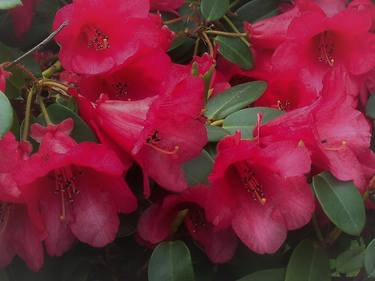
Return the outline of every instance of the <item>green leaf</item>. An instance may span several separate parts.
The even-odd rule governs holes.
[[[375,119],[375,94],[373,94],[369,96],[366,106],[366,115],[370,118]]]
[[[247,106],[252,103],[260,97],[265,91],[267,86],[266,82],[262,81],[255,81],[238,85],[233,87],[226,90],[220,94],[213,97],[208,101],[206,110],[205,114],[208,119],[213,120],[223,119],[232,113],[237,111]]]
[[[223,17],[229,9],[229,0],[202,0],[201,3],[201,12],[204,17],[207,21],[212,21],[217,20]]]
[[[149,262],[148,273],[148,281],[194,281],[194,275],[191,258],[190,252],[186,245],[181,241],[170,241],[160,243],[154,250],[152,254]]]
[[[351,273],[360,269],[363,267],[364,259],[364,253],[365,255],[364,249],[360,248],[355,248],[357,249],[351,249],[344,252],[339,255],[336,260],[336,269],[339,273],[343,273],[346,274]]]
[[[284,281],[286,269],[284,268],[280,268],[276,269],[271,269],[259,271],[246,276],[242,278],[237,280],[238,281]]]
[[[221,36],[217,36],[215,39],[215,44],[219,46],[219,53],[229,61],[240,66],[242,68],[247,70],[252,68],[253,64],[252,59],[252,54],[248,46],[242,41],[238,38],[234,38]]]
[[[0,91],[0,137],[1,137],[12,127],[13,123],[13,110],[11,105],[7,97],[7,96]]]
[[[56,124],[60,123],[68,118],[72,118],[74,121],[74,128],[71,135],[77,142],[82,142],[86,141],[93,142],[98,142],[96,137],[88,125],[75,113],[64,106],[57,104],[51,104],[47,109],[50,118],[53,123]],[[41,114],[37,119],[38,123],[45,125],[44,117]]]
[[[206,125],[207,132],[208,136],[208,141],[211,142],[217,142],[219,141],[226,136],[231,134],[228,131],[220,127],[208,125]]]
[[[325,213],[336,226],[344,232],[351,235],[360,235],[365,225],[366,217],[364,202],[359,192],[352,182],[342,182],[337,180],[329,173],[325,172],[318,175],[313,178],[313,187],[316,195]]]
[[[256,127],[258,119],[257,114],[262,113],[263,115],[262,124],[265,124],[275,118],[282,116],[283,112],[275,109],[263,107],[256,107],[252,108],[247,108],[231,114],[224,119],[223,128],[233,134],[234,133],[239,130],[241,133],[242,138],[251,139],[253,135],[253,129]]]
[[[5,9],[9,9],[22,5],[22,4],[21,0],[0,0],[0,10]]]
[[[309,240],[304,240],[297,246],[293,252],[288,264],[287,268],[285,281],[330,281],[331,279],[329,260],[327,255],[324,249],[317,244]]]
[[[371,241],[367,248],[365,252],[365,258],[364,262],[366,271],[370,278],[375,278],[375,239]]]
[[[184,164],[183,169],[189,186],[192,186],[201,183],[207,183],[207,179],[209,174],[210,174],[213,164],[214,161],[210,155],[207,151],[203,150],[199,156],[188,162]]]
[[[279,0],[254,0],[247,3],[242,6],[237,10],[237,14],[240,19],[244,21],[254,22],[273,15],[277,13],[279,4]]]
[[[0,281],[11,281],[5,269],[0,269]]]

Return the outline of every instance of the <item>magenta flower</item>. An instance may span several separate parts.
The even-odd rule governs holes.
[[[91,143],[83,143],[77,144],[69,135],[74,125],[70,118],[58,125],[50,125],[46,128],[39,125],[32,125],[32,137],[40,142],[40,148],[19,170],[19,181],[33,221],[47,232],[45,243],[48,253],[53,256],[62,254],[70,248],[76,238],[95,247],[102,247],[114,240],[119,226],[118,213],[128,213],[134,211],[137,205],[136,199],[123,179],[124,166],[112,151],[102,145]]]
[[[237,239],[233,232],[230,228],[219,230],[206,220],[205,215],[205,204],[210,193],[210,188],[203,186],[197,186],[189,189],[179,195],[170,195],[164,198],[162,204],[154,204],[143,212],[138,224],[138,232],[141,238],[148,242],[155,244],[167,239],[172,235],[173,223],[175,223],[179,215],[183,215],[183,221],[191,237],[201,245],[208,256],[214,263],[223,263],[229,261],[234,255],[237,245]]]
[[[286,238],[288,230],[300,228],[308,223],[314,210],[314,198],[304,175],[309,172],[311,162],[307,149],[292,142],[280,142],[271,144],[265,148],[260,147],[252,141],[241,140],[241,135],[238,133],[233,136],[227,137],[218,144],[218,153],[212,173],[209,179],[213,186],[207,205],[206,212],[208,220],[218,227],[226,227],[231,226],[240,239],[251,249],[260,254],[276,252],[280,247]]]

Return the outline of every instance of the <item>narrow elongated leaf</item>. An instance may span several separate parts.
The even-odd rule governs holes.
[[[163,242],[156,247],[153,252],[149,262],[148,273],[148,281],[194,281],[194,275],[191,258],[190,251],[182,241],[171,241],[169,242]]]
[[[53,123],[57,124],[63,121],[68,118],[72,118],[74,121],[74,128],[71,134],[72,137],[78,142],[90,141],[91,142],[97,142],[96,137],[88,125],[75,113],[64,106],[57,104],[51,104],[47,109],[50,118]],[[45,125],[44,117],[41,115],[37,118],[37,122]]]
[[[257,115],[258,113],[262,114],[263,118],[262,120],[262,124],[266,124],[269,121],[282,115],[283,112],[275,109],[263,107],[256,107],[252,108],[247,108],[231,114],[224,119],[223,128],[233,134],[237,131],[241,131],[241,136],[244,138],[251,139],[253,135],[253,129],[256,127],[258,118]]]
[[[208,125],[206,126],[208,137],[208,141],[211,142],[217,142],[219,141],[226,136],[231,134],[228,131],[220,127]]]
[[[210,173],[214,162],[212,158],[208,152],[204,150],[203,150],[199,156],[192,160],[184,164],[183,169],[185,173],[185,176],[189,185],[191,186],[195,185],[199,183],[206,183],[207,181],[208,176]]]
[[[371,241],[366,250],[365,255],[365,261],[364,259],[365,267],[366,271],[370,278],[375,278],[375,239]]]
[[[237,280],[238,281],[266,281],[264,280],[271,281],[284,281],[285,277],[285,272],[286,272],[285,268],[279,268],[277,269],[270,269],[256,272]]]
[[[20,5],[22,5],[22,4],[21,0],[1,0],[0,3],[0,10],[3,9],[10,9],[16,7]]]
[[[205,19],[209,21],[212,21],[217,20],[224,16],[225,14],[229,9],[229,0],[202,0],[201,3],[201,12]]]
[[[355,249],[351,249],[344,252],[339,255],[336,260],[336,270],[341,273],[347,274],[353,272],[362,268],[364,263],[364,256],[365,252],[362,248],[359,248]]]
[[[259,98],[264,92],[267,86],[266,82],[262,81],[255,81],[238,85],[233,87],[226,90],[220,94],[215,96],[208,101],[206,110],[205,114],[208,119],[213,120],[223,119],[232,113],[237,111],[245,107],[253,102]]]
[[[13,121],[13,110],[11,105],[7,97],[0,90],[0,137],[1,137],[12,127]]]
[[[344,232],[351,235],[360,235],[364,227],[366,219],[364,203],[359,192],[352,182],[342,182],[337,180],[329,173],[325,172],[318,175],[313,178],[313,185],[315,193],[325,213],[336,226]]]
[[[296,247],[289,261],[287,268],[285,281],[331,281],[331,276],[329,262],[328,257],[324,249],[317,244],[309,240],[304,240]]]
[[[242,6],[237,10],[237,14],[238,16],[241,20],[245,20],[253,23],[254,22],[277,13],[279,5],[279,1],[277,0],[252,0],[254,1],[250,1]]]
[[[217,36],[215,39],[215,44],[219,46],[219,53],[223,56],[229,61],[240,66],[242,68],[247,70],[252,68],[253,64],[252,59],[252,54],[248,46],[238,38],[234,38],[221,36]]]

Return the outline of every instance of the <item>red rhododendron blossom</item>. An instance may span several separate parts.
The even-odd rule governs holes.
[[[337,178],[344,181],[353,180],[357,187],[363,190],[366,186],[369,179],[375,170],[375,154],[370,150],[371,130],[370,125],[362,113],[353,108],[351,103],[352,98],[348,97],[346,86],[348,82],[347,76],[345,76],[342,69],[337,69],[325,79],[322,97],[312,105],[294,110],[268,123],[260,128],[260,132],[259,139],[262,144],[271,144],[276,141],[285,140],[292,140],[296,142],[302,141],[312,154],[312,161],[314,166],[320,170],[329,170]]]
[[[40,148],[20,169],[19,174],[22,191],[27,201],[32,218],[41,228],[45,228],[47,235],[45,243],[49,255],[60,255],[69,249],[76,238],[95,247],[102,247],[114,240],[119,226],[118,212],[127,213],[134,211],[137,205],[136,199],[129,189],[123,178],[124,167],[113,152],[102,145],[91,143],[83,143],[77,144],[69,135],[74,125],[70,118],[58,125],[50,125],[46,128],[39,125],[32,125],[32,135],[34,139],[40,142]]]
[[[28,215],[26,205],[23,204],[23,199],[18,185],[13,176],[14,173],[18,172],[18,168],[20,164],[30,151],[30,147],[25,143],[18,143],[12,134],[8,132],[0,141],[0,233],[0,266],[3,267],[8,265],[16,255],[22,258],[32,270],[37,271],[42,267],[44,254],[41,241],[45,238],[43,232],[38,231],[31,221]]]
[[[172,191],[183,191],[187,186],[181,166],[182,164],[198,155],[203,147],[207,142],[207,134],[203,122],[199,119],[203,105],[203,82],[198,78],[190,77],[177,84],[171,92],[167,92],[162,96],[132,102],[108,100],[101,101],[96,106],[95,117],[100,125],[100,130],[104,132],[121,147],[133,156],[143,169],[144,175],[148,175],[163,187]],[[175,81],[173,77],[170,83],[174,85]]]
[[[260,148],[255,142],[242,140],[239,132],[233,136],[224,138],[218,145],[218,153],[212,173],[209,179],[213,185],[207,205],[207,218],[219,227],[226,227],[231,225],[238,236],[249,248],[258,253],[273,253],[278,250],[286,238],[288,230],[300,228],[309,222],[314,209],[314,198],[304,175],[309,172],[311,163],[308,152],[305,148],[292,142],[280,142],[271,144],[265,148]]]
[[[216,228],[206,220],[204,210],[206,201],[209,195],[210,188],[202,186],[198,186],[189,189],[180,195],[171,195],[166,197],[161,204],[154,204],[143,212],[138,224],[138,232],[141,238],[153,244],[156,244],[169,238],[172,234],[173,225],[179,216],[184,216],[183,221],[192,238],[200,243],[208,256],[214,263],[223,263],[229,261],[233,256],[237,246],[237,239],[231,228],[221,230]]]
[[[332,67],[340,65],[345,66],[351,75],[356,75],[365,74],[375,67],[375,35],[369,32],[372,23],[370,16],[356,12],[352,9],[346,9],[332,17],[328,17],[321,11],[304,12],[300,17],[293,20],[288,29],[288,39],[276,49],[272,61],[277,68],[287,70],[293,69],[301,72],[300,77],[301,81],[319,91],[321,90],[323,77]],[[305,26],[309,26],[308,30]]]
[[[75,0],[72,4],[66,5],[57,12],[54,24],[55,29],[59,27],[64,22],[68,21],[68,25],[56,36],[56,40],[60,45],[60,59],[65,69],[83,74],[97,74],[107,72],[119,66],[133,58],[138,54],[141,54],[150,49],[158,49],[167,47],[164,40],[170,41],[170,36],[166,36],[167,30],[160,26],[160,19],[157,23],[155,16],[149,15],[149,2],[145,0],[134,1],[110,0],[105,1],[83,0]]]
[[[17,40],[21,40],[23,36],[29,29],[32,23],[33,18],[36,8],[39,3],[39,0],[23,0],[21,5],[15,8],[10,10],[9,12],[12,18],[13,24],[14,29]]]
[[[137,100],[157,95],[161,93],[163,89],[163,83],[172,67],[169,57],[164,52],[154,52],[147,55],[143,56],[130,63],[125,67],[120,69],[115,72],[108,74],[92,76],[91,75],[79,77],[78,85],[80,94],[95,102],[104,92],[111,100]]]
[[[152,0],[150,1],[151,9],[154,10],[167,11],[171,11],[175,10],[179,8],[184,5],[184,0]]]
[[[0,68],[0,90],[1,92],[5,92],[6,86],[6,80],[10,75],[10,73],[6,71],[1,67]]]

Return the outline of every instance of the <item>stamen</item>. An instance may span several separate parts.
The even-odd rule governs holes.
[[[255,173],[249,168],[247,163],[246,162],[242,162],[238,164],[237,163],[237,168],[242,178],[242,182],[246,192],[250,193],[253,200],[259,202],[262,206],[263,204],[264,206],[267,201],[264,194],[263,189],[261,185],[257,180],[255,177]]]
[[[277,106],[279,110],[284,111],[288,110],[289,106],[290,106],[290,102],[288,101],[284,101],[284,102],[280,100],[277,100]]]
[[[122,82],[118,82],[116,83],[115,83],[111,86],[114,88],[115,92],[115,96],[118,98],[122,98],[128,94],[127,88],[128,90],[127,84]]]
[[[159,136],[159,131],[157,130],[155,130],[152,135],[148,136],[146,140],[146,144],[150,146],[157,151],[161,152],[161,153],[169,155],[173,155],[177,153],[178,152],[180,148],[178,145],[174,146],[173,150],[168,150],[160,147],[160,146],[157,144],[161,142],[161,138]]]
[[[333,57],[335,46],[332,38],[329,37],[329,33],[328,31],[324,31],[321,35],[320,33],[320,39],[318,47],[319,51],[319,55],[318,58],[319,62],[326,63],[330,66],[332,67],[334,65],[335,61],[334,56]]]
[[[347,143],[346,141],[342,141],[340,145],[341,146],[335,147],[324,147],[325,150],[330,151],[338,151],[342,150],[346,148]]]
[[[56,170],[55,171],[55,181],[56,183],[55,194],[60,196],[61,210],[60,219],[65,221],[66,215],[66,199],[70,203],[74,203],[74,197],[80,193],[76,185],[77,178],[70,167],[66,167]]]
[[[105,50],[110,48],[109,40],[109,36],[107,35],[102,31],[99,28],[90,26],[89,27],[85,27],[83,30],[84,35],[86,38],[88,48],[92,48],[96,50],[96,51],[100,51]]]

